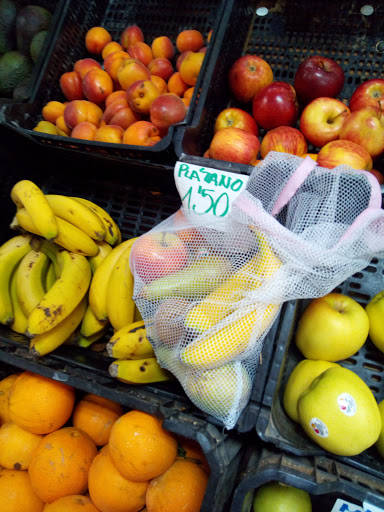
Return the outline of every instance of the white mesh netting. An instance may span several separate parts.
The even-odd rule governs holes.
[[[160,365],[174,374],[193,403],[202,410],[220,420],[228,430],[233,428],[249,400],[265,337],[279,313],[283,302],[294,299],[319,297],[327,294],[351,275],[367,266],[372,258],[384,256],[384,213],[381,207],[381,194],[378,182],[368,173],[343,166],[331,170],[318,167],[312,160],[273,151],[254,169],[245,191],[238,196],[227,218],[202,217],[182,208],[135,242],[132,250],[130,263],[134,278],[134,299],[140,311]]]

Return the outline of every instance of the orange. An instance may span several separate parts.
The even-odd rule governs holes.
[[[14,383],[19,375],[19,373],[15,373],[8,376],[0,380],[0,425],[10,420],[9,405],[9,400],[11,389]]]
[[[175,460],[177,453],[177,441],[174,435],[162,428],[162,421],[152,415],[134,409],[121,416],[113,425],[109,442],[110,451],[113,462],[123,476],[134,481],[146,481],[158,476],[168,469]]]
[[[177,459],[168,470],[158,477],[152,480],[149,484],[146,495],[146,504],[148,512],[179,512],[181,509],[184,512],[199,512],[203,501],[206,488],[208,481],[208,474],[197,464],[187,460]]]
[[[186,459],[201,465],[201,466],[209,475],[210,469],[208,462],[200,445],[197,441],[187,438],[181,436],[177,436],[179,444],[178,453],[177,459]]]
[[[75,393],[73,387],[46,377],[27,371],[21,373],[15,382],[11,391],[9,407],[10,413],[10,419],[22,428],[36,434],[47,434],[56,430],[65,424],[72,414],[75,398]]]
[[[119,416],[123,414],[123,409],[121,405],[117,402],[116,402],[104,397],[90,393],[90,394],[85,394],[84,399],[93,403],[98,404],[104,407],[107,407],[112,410],[116,412]]]
[[[93,460],[97,453],[97,449],[93,440],[84,432],[74,427],[64,427],[45,436],[33,454],[29,466],[29,473],[32,486],[37,495],[45,502],[50,503],[62,497],[75,494],[83,494],[88,488],[88,472]]]
[[[55,124],[58,117],[64,114],[65,105],[61,102],[57,101],[50,101],[43,107],[42,112],[42,116],[44,120],[52,123]]]
[[[89,494],[94,504],[99,508],[101,512],[134,512],[141,511],[145,504],[145,498],[148,482],[134,482],[123,477],[114,465],[110,455],[109,445],[106,445],[94,459],[89,472]]]
[[[97,446],[103,446],[108,443],[111,430],[114,423],[123,413],[122,409],[120,405],[106,399],[105,399],[104,405],[102,402],[98,403],[89,399],[87,394],[75,407],[73,414],[73,425],[88,434],[94,441]]]
[[[32,488],[30,481],[29,476],[27,471],[21,471],[6,469],[2,469],[0,472],[0,510],[3,512],[42,512],[44,507],[44,503],[35,493]]]
[[[189,87],[185,92],[183,97],[188,99],[191,100],[194,90],[194,87]]]
[[[102,27],[93,27],[86,33],[85,40],[85,44],[86,48],[90,53],[95,54],[101,54],[105,46],[112,41],[112,37],[108,31]]]
[[[29,432],[21,428],[13,422],[6,422],[0,429],[0,463],[4,468],[22,470],[28,469],[29,463],[33,452],[44,436]]]
[[[61,498],[49,504],[45,504],[43,512],[100,512],[93,503],[89,497],[81,495],[70,495]]]

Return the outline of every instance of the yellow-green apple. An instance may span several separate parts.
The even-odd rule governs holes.
[[[319,166],[331,169],[340,165],[348,165],[354,169],[371,171],[373,165],[372,158],[366,149],[352,141],[344,140],[336,140],[328,143],[320,149],[317,159],[317,162]]]
[[[336,362],[347,358],[355,354],[363,345],[368,337],[369,325],[369,319],[364,307],[351,297],[340,293],[330,293],[324,296],[311,301],[300,317],[295,337],[295,343],[306,359]]]
[[[250,102],[257,93],[265,87],[273,82],[273,72],[268,62],[267,62],[259,56],[247,54],[237,59],[232,65],[229,71],[228,78],[229,86],[232,93],[237,100],[244,103]]]
[[[130,85],[126,92],[127,96],[128,103],[132,110],[141,114],[145,115],[149,114],[150,108],[153,102],[156,98],[160,96],[160,92],[154,83],[150,80],[139,80]]]
[[[312,506],[310,494],[305,490],[276,481],[270,481],[257,488],[254,496],[252,512],[268,512],[272,511],[277,512],[312,512]]]
[[[290,84],[281,81],[277,81],[268,85],[256,94],[252,101],[252,108],[253,116],[259,126],[267,130],[273,129],[279,126],[295,126],[299,113],[299,109],[295,90]]]
[[[309,143],[316,147],[320,148],[329,142],[338,139],[343,124],[350,114],[349,108],[341,101],[335,98],[325,97],[319,97],[307,104],[300,117],[300,130],[303,134]]]
[[[232,127],[217,131],[214,135],[209,148],[209,156],[213,159],[226,161],[245,164],[248,165],[255,165],[258,155],[260,147],[259,139],[253,134],[243,129]]]
[[[381,110],[375,107],[366,107],[355,111],[346,119],[341,128],[340,133],[340,139],[354,142],[365,148],[374,160],[384,153],[384,117]]]
[[[130,264],[132,267],[132,271],[137,273],[146,283],[154,280],[181,270],[186,266],[188,259],[188,249],[184,242],[175,234],[165,231],[143,234],[133,245],[130,257]]]
[[[184,103],[180,97],[174,94],[166,93],[157,97],[152,103],[150,107],[150,117],[151,121],[162,133],[166,133],[169,127],[174,124],[182,122],[185,118],[187,109]]]
[[[258,136],[258,128],[257,124],[255,120],[249,113],[242,109],[233,107],[231,107],[221,111],[217,117],[215,122],[214,129],[214,133],[222,129],[230,127],[234,127],[242,129],[254,134],[256,136]]]
[[[359,85],[354,91],[350,99],[349,104],[351,111],[354,111],[370,106],[382,109],[384,109],[384,79],[380,78],[375,78],[366,81]]]
[[[262,160],[271,151],[283,152],[301,156],[307,153],[307,143],[302,133],[297,128],[286,126],[280,126],[267,132],[261,142],[260,152]]]
[[[319,55],[315,55],[306,59],[299,65],[294,78],[294,85],[300,105],[305,105],[314,99],[321,97],[329,97],[336,98],[342,89],[344,84],[345,78],[344,72],[340,65],[332,59]]]
[[[374,296],[368,303],[365,308],[367,314],[369,319],[369,336],[371,340],[378,349],[382,352],[384,352],[384,291],[381,291]]]

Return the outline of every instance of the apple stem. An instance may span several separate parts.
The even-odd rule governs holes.
[[[343,111],[338,114],[333,118],[332,117],[331,122],[333,122],[340,116],[347,112],[347,109],[344,109]]]

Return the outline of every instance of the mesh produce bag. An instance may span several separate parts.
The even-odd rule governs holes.
[[[236,199],[228,216],[223,219],[196,214],[183,208],[138,239],[133,246],[130,263],[134,278],[134,299],[145,322],[148,335],[160,364],[174,374],[193,403],[202,410],[220,420],[227,429],[232,429],[249,400],[265,337],[280,311],[282,303],[289,300],[324,296],[353,274],[366,267],[372,258],[384,256],[384,215],[380,187],[375,176],[343,165],[331,170],[319,167],[308,157],[304,160],[293,155],[272,152],[253,170],[246,189]]]

